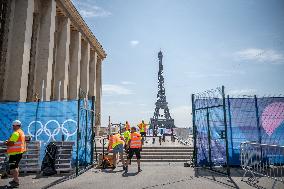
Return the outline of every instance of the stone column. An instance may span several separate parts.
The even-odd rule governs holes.
[[[68,98],[71,99],[78,99],[78,94],[80,83],[80,72],[81,52],[81,33],[77,31],[71,31],[70,51],[70,59],[69,78],[69,89]]]
[[[5,73],[4,88],[3,100],[12,101],[26,101],[27,96],[28,76],[29,70],[30,52],[31,44],[32,28],[33,20],[34,4],[34,0],[14,0],[12,3],[12,12],[11,10],[13,20],[10,26],[8,48],[7,60],[7,65]]]
[[[80,72],[80,86],[83,91],[88,95],[89,87],[89,70],[90,52],[90,44],[87,42],[83,40],[81,46],[81,55]]]
[[[56,22],[57,34],[57,39],[56,43],[57,43],[55,62],[54,79],[53,78],[54,85],[53,83],[54,89],[54,99],[59,100],[63,99],[67,99],[67,88],[69,81],[68,76],[69,56],[70,34],[70,19],[66,17],[62,16],[57,16]]]
[[[99,134],[100,129],[101,125],[101,103],[102,85],[102,60],[100,59],[98,59],[96,66],[96,96],[95,113],[95,133],[97,137]]]
[[[95,96],[96,94],[96,82],[95,84],[96,78],[96,72],[97,56],[98,56],[96,51],[91,51],[91,57],[89,67],[89,97]]]
[[[43,97],[42,101],[43,100],[50,101],[51,91],[52,68],[53,60],[54,37],[55,27],[56,5],[55,0],[45,0],[41,2],[40,11],[39,11],[41,19],[40,20],[40,27],[39,34],[37,51],[36,55],[35,76],[35,92],[38,93],[40,98]]]

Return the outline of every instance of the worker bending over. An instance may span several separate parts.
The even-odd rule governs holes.
[[[110,141],[109,146],[111,146],[113,150],[112,149],[113,155],[113,169],[115,169],[117,164],[117,156],[119,153],[120,159],[121,161],[123,166],[123,170],[125,170],[125,163],[123,155],[124,147],[124,141],[123,137],[121,137],[119,133],[115,132],[114,132],[110,138]]]

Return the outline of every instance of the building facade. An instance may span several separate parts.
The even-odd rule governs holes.
[[[1,0],[0,5],[0,26],[0,95],[0,101],[20,101],[20,102],[33,101],[37,97],[44,101],[71,99],[78,99],[79,92],[79,88],[83,90],[89,97],[96,96],[96,127],[100,127],[102,80],[102,61],[106,58],[106,54],[103,48],[84,21],[70,0]]]

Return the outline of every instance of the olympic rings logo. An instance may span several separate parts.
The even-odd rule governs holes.
[[[33,137],[35,137],[35,140],[38,140],[38,137],[42,135],[43,133],[49,137],[47,141],[45,142],[49,142],[52,138],[52,141],[56,141],[55,136],[59,134],[60,132],[66,136],[66,140],[67,142],[68,138],[76,134],[77,132],[77,122],[72,119],[67,119],[61,124],[56,120],[48,120],[44,126],[41,121],[32,121],[28,126],[28,134]],[[69,131],[64,125],[71,122],[75,124],[75,131],[72,133],[69,132]],[[32,134],[31,130],[31,126],[38,124],[40,127],[36,132],[35,134]],[[56,123],[54,124],[58,127],[52,131],[52,133],[50,129],[48,129],[48,125],[52,123]]]

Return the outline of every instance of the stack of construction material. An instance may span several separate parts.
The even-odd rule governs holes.
[[[57,172],[57,173],[64,172],[68,172],[73,170],[72,167],[72,159],[73,147],[75,143],[73,142],[63,141],[65,142],[54,142],[54,144],[58,147],[58,151],[55,168]]]
[[[8,159],[6,153],[6,149],[7,151],[6,144],[5,146],[4,142],[0,141],[0,175],[5,175],[6,173],[7,168],[8,164]]]
[[[40,142],[38,141],[27,141],[26,143],[27,151],[24,153],[19,165],[20,167],[20,171],[25,173],[30,172],[36,172],[36,173],[40,172]]]

